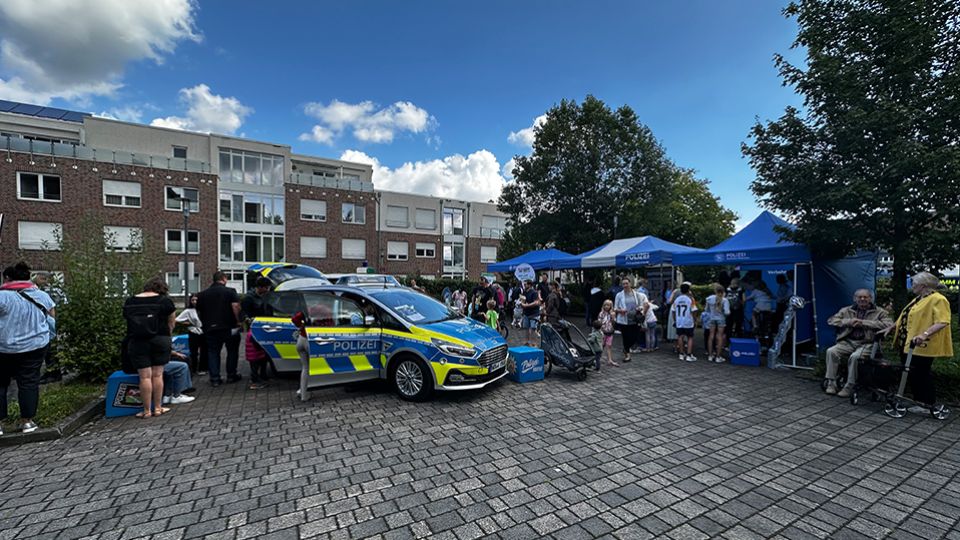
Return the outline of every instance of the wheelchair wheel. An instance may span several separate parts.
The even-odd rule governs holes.
[[[903,418],[906,413],[906,408],[900,400],[888,400],[884,408],[884,414],[892,418]]]
[[[545,378],[549,376],[552,370],[552,360],[549,354],[544,354],[544,376]]]
[[[936,406],[931,409],[931,414],[934,418],[939,420],[943,420],[947,418],[950,412],[945,406],[941,404]]]

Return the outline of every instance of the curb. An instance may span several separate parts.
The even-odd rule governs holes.
[[[94,418],[104,413],[105,401],[102,397],[91,402],[72,415],[60,422],[57,426],[50,428],[42,428],[30,433],[14,432],[0,437],[0,447],[5,447],[44,441],[58,440],[75,432]]]

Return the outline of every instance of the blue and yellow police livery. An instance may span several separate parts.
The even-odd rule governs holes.
[[[297,330],[291,321],[291,316],[302,311],[308,318],[306,330],[309,343],[309,388],[377,378],[387,379],[403,399],[418,401],[426,399],[435,390],[467,390],[483,388],[506,375],[507,343],[496,331],[471,319],[464,318],[430,297],[406,288],[365,288],[341,286],[317,286],[312,280],[294,279],[283,283],[268,295],[267,303],[273,315],[254,319],[252,326],[253,338],[269,354],[278,372],[301,372],[301,362],[296,348]]]
[[[325,275],[315,268],[306,265],[278,262],[260,262],[249,266],[246,271],[246,284],[247,290],[252,290],[255,286],[256,280],[261,277],[266,277],[276,286],[288,280],[308,278],[315,279],[317,284],[331,284]]]

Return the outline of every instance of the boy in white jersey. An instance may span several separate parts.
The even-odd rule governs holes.
[[[690,295],[690,284],[685,282],[681,285],[680,294],[673,302],[671,308],[674,318],[679,345],[679,359],[690,362],[697,361],[692,353],[695,322],[694,313],[697,309],[695,303]]]

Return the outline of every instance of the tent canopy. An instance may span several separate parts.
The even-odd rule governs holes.
[[[696,252],[700,249],[676,244],[651,236],[642,236],[633,238],[617,239],[597,248],[575,256],[561,262],[560,268],[567,269],[629,267],[636,267],[663,264],[671,264],[674,254]]]
[[[487,271],[492,272],[514,272],[518,266],[525,263],[531,265],[534,270],[548,270],[562,268],[566,268],[556,264],[574,257],[573,255],[556,249],[551,248],[549,249],[535,250],[505,261],[487,264]]]
[[[691,253],[679,254],[672,260],[675,265],[779,264],[784,263],[809,262],[812,258],[806,246],[785,240],[775,228],[780,227],[793,230],[793,225],[765,210],[742,230],[726,240],[708,249]]]

